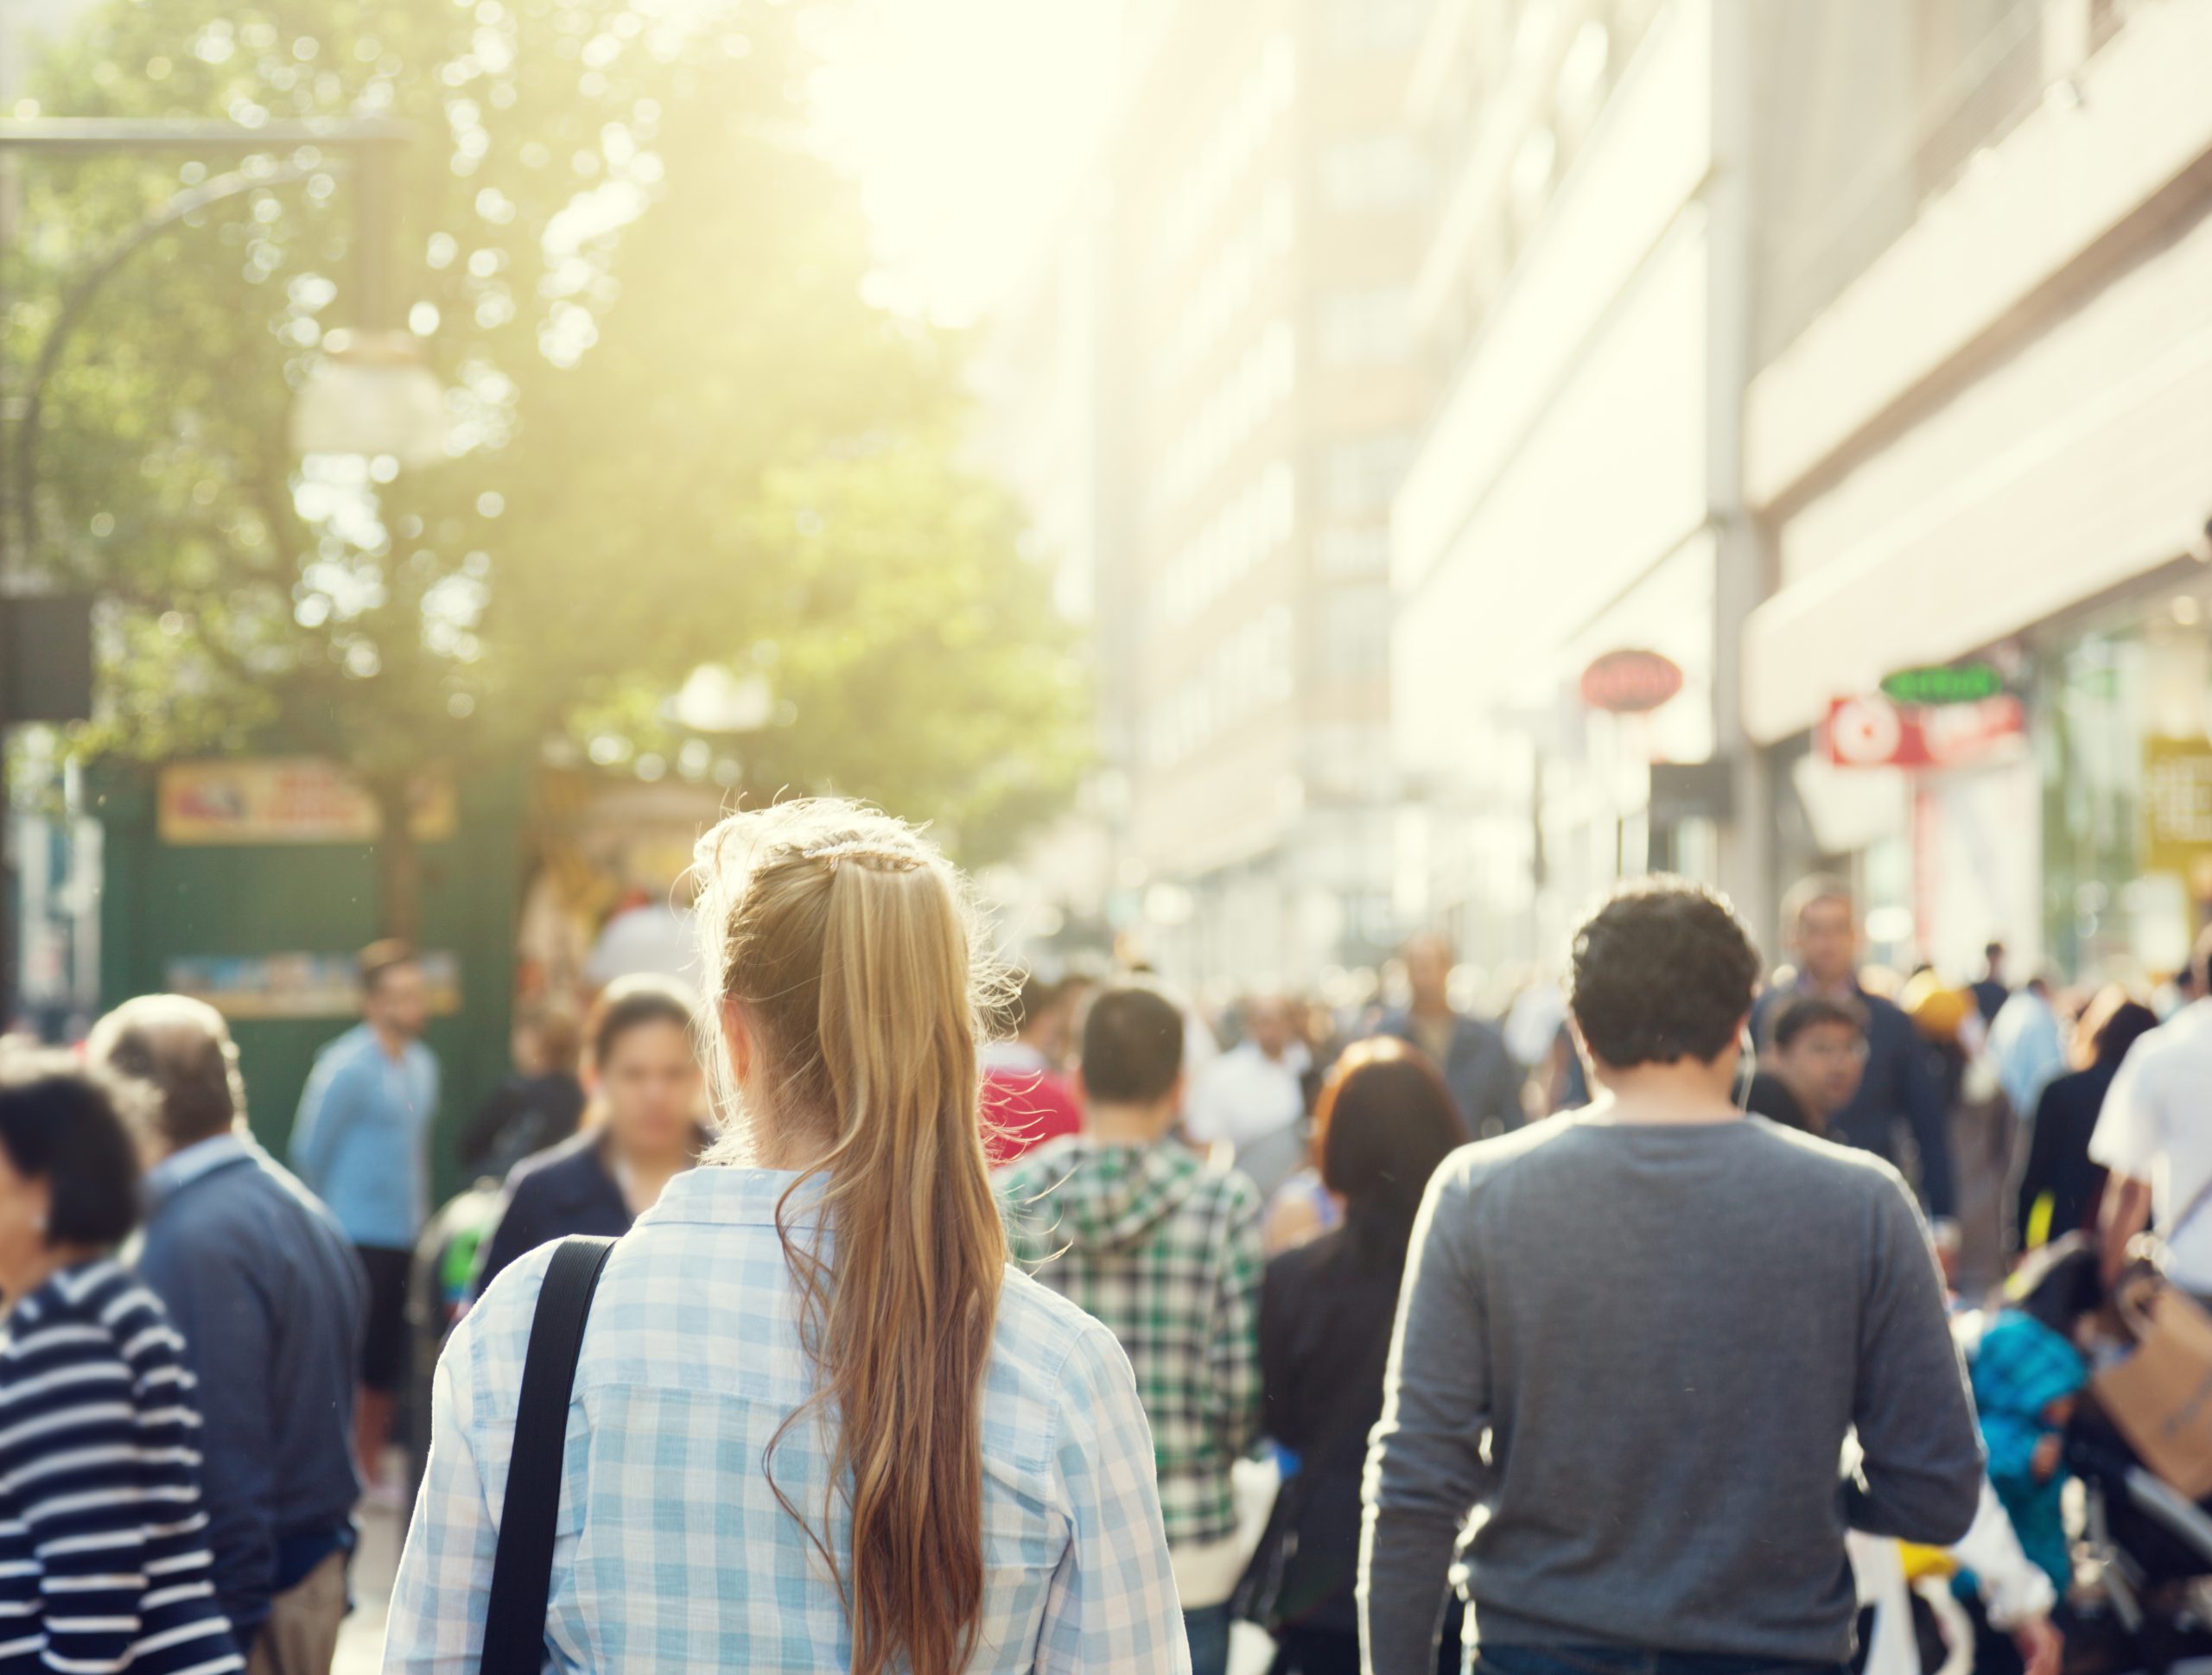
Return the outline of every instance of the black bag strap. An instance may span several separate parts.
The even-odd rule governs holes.
[[[481,1663],[482,1675],[540,1675],[546,1662],[544,1640],[569,1402],[584,1330],[601,1274],[616,1240],[573,1236],[563,1241],[550,1260],[537,1301],[527,1350],[490,1589]]]

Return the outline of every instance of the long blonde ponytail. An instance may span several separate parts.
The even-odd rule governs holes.
[[[777,1432],[766,1464],[792,1424],[827,1413],[835,1432],[831,1480],[850,1496],[850,1575],[842,1574],[823,1534],[776,1488],[835,1576],[851,1621],[854,1675],[957,1675],[974,1649],[982,1597],[981,1393],[1007,1251],[980,1139],[976,1044],[984,988],[958,877],[932,847],[901,822],[849,803],[812,800],[728,818],[700,844],[701,920],[711,993],[741,1007],[773,1082],[774,1120],[817,1130],[822,1205],[832,1241],[827,1262],[779,1214],[779,1231],[800,1299],[801,1336],[820,1374],[816,1396]],[[718,1043],[709,1051],[725,1120],[748,1122]]]

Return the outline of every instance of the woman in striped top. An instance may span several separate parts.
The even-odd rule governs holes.
[[[62,1055],[0,1052],[0,1675],[38,1671],[74,1675],[221,1675],[244,1668],[211,1588],[206,1516],[200,1505],[199,1412],[178,1339],[158,1301],[108,1255],[136,1221],[138,1166],[110,1082]]]

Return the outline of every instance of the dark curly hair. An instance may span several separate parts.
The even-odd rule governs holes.
[[[1592,1056],[1613,1069],[1678,1062],[1686,1056],[1709,1063],[1728,1048],[1751,1007],[1762,962],[1743,923],[1727,901],[1700,885],[1675,877],[1656,876],[1624,885],[1577,930],[1572,945],[1569,1005]]]

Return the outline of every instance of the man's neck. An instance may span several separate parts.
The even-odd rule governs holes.
[[[1455,1019],[1457,1015],[1447,997],[1435,997],[1427,999],[1415,999],[1409,1008],[1410,1016],[1423,1022],[1440,1022],[1449,1019]]]
[[[1722,1067],[1687,1058],[1670,1064],[1642,1064],[1624,1070],[1602,1069],[1598,1077],[1601,1091],[1592,1113],[1617,1122],[1659,1126],[1711,1123],[1737,1120],[1743,1114],[1729,1094],[1733,1075],[1723,1073]]]
[[[1801,987],[1816,994],[1831,998],[1850,998],[1855,996],[1859,988],[1857,971],[1852,968],[1832,978],[1825,978],[1808,971],[1802,980]]]
[[[1105,1144],[1141,1145],[1154,1144],[1164,1137],[1173,1119],[1173,1110],[1161,1106],[1137,1106],[1093,1102],[1085,1113],[1085,1129],[1090,1137]]]
[[[381,1023],[372,1022],[370,1027],[381,1050],[388,1057],[397,1061],[404,1059],[413,1038]]]

